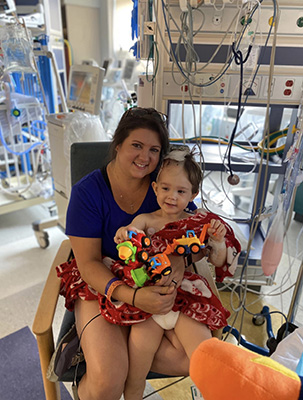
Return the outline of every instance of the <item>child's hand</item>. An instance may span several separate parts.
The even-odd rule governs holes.
[[[223,242],[227,231],[226,230],[225,226],[223,224],[220,220],[212,219],[210,222],[210,226],[207,231],[207,232],[213,241],[219,242]]]
[[[120,227],[116,232],[114,239],[114,241],[117,245],[118,244],[128,239],[128,227]]]
[[[122,227],[118,229],[116,233],[114,238],[114,242],[118,244],[123,242],[127,240],[129,240],[129,231],[133,231],[137,233],[141,233],[145,234],[145,232],[133,226],[129,225],[129,226]]]

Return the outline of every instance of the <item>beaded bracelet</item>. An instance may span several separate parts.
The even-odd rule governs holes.
[[[119,278],[115,277],[111,279],[110,280],[107,284],[106,286],[104,295],[107,297],[107,294],[110,287],[114,282],[119,280]]]
[[[122,281],[118,279],[119,280],[114,281],[110,286],[107,292],[107,295],[106,296],[109,301],[111,301],[111,299],[113,292],[116,288],[117,287],[121,285],[122,285],[126,284]]]

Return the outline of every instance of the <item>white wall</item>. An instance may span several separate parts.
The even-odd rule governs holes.
[[[68,39],[72,48],[74,64],[81,64],[83,59],[95,59],[101,67],[104,60],[112,57],[113,41],[113,9],[116,1],[111,0],[63,0],[61,4],[65,6]]]
[[[133,4],[132,0],[115,0],[115,9],[113,21],[113,48],[115,53],[121,49],[127,52],[131,46],[132,46],[134,42],[131,38],[131,12],[133,8]]]

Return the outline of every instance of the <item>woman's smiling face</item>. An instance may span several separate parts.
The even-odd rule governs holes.
[[[132,131],[122,144],[116,147],[117,155],[116,160],[123,171],[127,171],[135,178],[142,178],[154,171],[158,164],[161,150],[161,144],[158,133],[149,129],[143,128],[139,128]]]

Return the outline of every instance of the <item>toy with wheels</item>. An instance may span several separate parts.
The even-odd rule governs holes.
[[[125,262],[125,264],[129,264],[130,261],[134,263],[138,262],[140,263],[148,261],[149,253],[143,248],[148,248],[150,245],[150,239],[146,235],[141,233],[137,233],[133,231],[129,231],[129,240],[120,243],[116,246],[118,253],[119,258]]]
[[[200,249],[205,248],[205,246],[204,242],[207,230],[210,226],[210,224],[204,224],[203,228],[199,237],[198,238],[193,230],[187,230],[185,235],[178,239],[174,239],[171,245],[170,246],[173,251],[177,251],[175,252],[180,255],[185,255],[191,253],[195,254],[199,253]]]
[[[148,259],[145,263],[145,265],[140,268],[133,269],[131,272],[132,277],[134,281],[138,287],[142,287],[146,281],[151,279],[154,283],[158,282],[162,277],[162,276],[166,276],[170,274],[172,270],[170,261],[165,253],[158,253]]]

